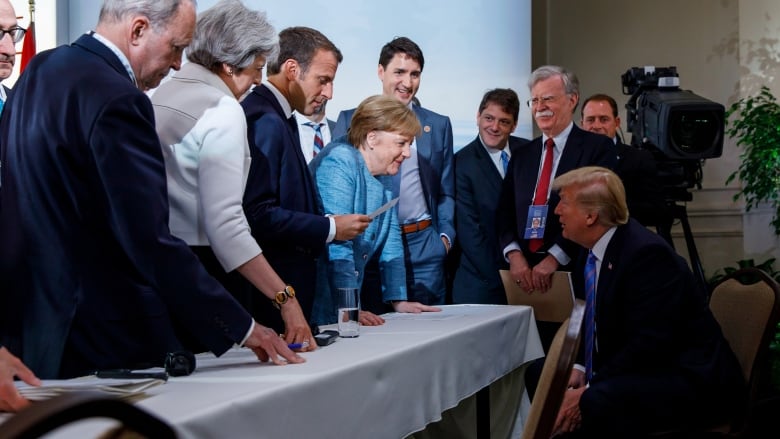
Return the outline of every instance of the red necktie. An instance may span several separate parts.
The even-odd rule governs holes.
[[[541,173],[537,185],[537,187],[533,202],[533,205],[542,205],[547,204],[548,198],[548,192],[552,173],[553,163],[553,150],[555,145],[552,138],[548,138],[545,144],[545,156]],[[529,248],[531,252],[536,252],[542,247],[543,239],[529,239]]]

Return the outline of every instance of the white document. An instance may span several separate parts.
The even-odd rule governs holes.
[[[368,214],[369,218],[373,220],[374,218],[388,210],[398,203],[399,197],[396,197],[386,203],[374,212]]]

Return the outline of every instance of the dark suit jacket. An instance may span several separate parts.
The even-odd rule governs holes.
[[[541,136],[532,141],[511,158],[507,175],[504,180],[499,205],[499,214],[497,220],[497,226],[499,234],[499,244],[501,251],[514,240],[519,244],[525,256],[529,258],[528,240],[523,239],[529,206],[532,205],[543,149]],[[614,169],[616,164],[616,155],[613,148],[613,142],[605,136],[588,132],[573,125],[560,159],[555,177],[577,168],[592,165]],[[561,227],[558,216],[553,213],[560,199],[556,191],[551,191],[548,203],[548,213],[542,247],[539,252],[546,251],[555,244],[559,245],[569,257],[575,257],[579,247],[561,236]]]
[[[153,109],[148,97],[134,86],[120,60],[108,48],[87,34],[71,45],[40,53],[29,64],[4,110],[0,130],[3,169],[2,212],[0,216],[0,277],[3,281],[0,297],[0,321],[3,343],[15,352],[42,378],[68,377],[100,369],[161,365],[166,353],[181,348],[173,326],[218,355],[243,339],[252,322],[249,314],[206,272],[184,242],[170,235],[168,228],[168,202],[164,162],[154,123]]]
[[[453,242],[456,238],[454,223],[455,188],[454,184],[452,134],[451,122],[449,118],[418,106],[412,106],[423,129],[416,139],[420,177],[427,205],[437,232],[446,234]],[[336,127],[332,134],[333,140],[346,134],[355,109],[340,112],[336,123]]]
[[[661,186],[658,181],[658,173],[655,158],[649,150],[632,147],[619,141],[615,144],[618,160],[615,171],[620,177],[625,187],[626,197],[630,215],[644,225],[655,225],[665,214],[667,208],[663,199]]]
[[[597,352],[594,356],[594,377],[591,385],[610,386],[610,380],[619,377],[623,383],[626,376],[643,377],[680,377],[692,386],[693,392],[703,403],[725,405],[740,401],[738,396],[744,384],[739,366],[708,306],[706,294],[698,287],[687,264],[666,241],[632,219],[625,225],[619,226],[608,244],[598,277],[596,303]],[[576,295],[584,299],[584,257],[580,257],[573,278]],[[646,405],[659,408],[673,403],[669,401],[653,401],[653,392],[648,388]],[[678,379],[672,379],[668,386],[678,385]]]
[[[315,289],[316,269],[316,260],[325,246],[330,227],[330,220],[322,215],[314,182],[302,153],[296,120],[289,121],[273,93],[264,84],[257,87],[241,102],[247,117],[248,137],[252,160],[244,197],[244,208],[254,236],[257,240],[270,264],[285,282],[293,285],[306,318],[310,317]],[[272,307],[269,300],[259,300],[254,307],[255,315],[264,324],[281,331],[283,326],[278,310]]]
[[[455,275],[453,286],[453,303],[466,303],[506,304],[506,294],[498,270],[508,268],[498,243],[498,236],[495,225],[499,198],[503,179],[478,137],[455,155],[456,209],[457,251],[459,251],[459,262]],[[512,136],[508,139],[512,157],[530,141]]]

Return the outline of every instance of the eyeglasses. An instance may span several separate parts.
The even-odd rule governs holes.
[[[558,96],[545,96],[541,97],[533,98],[527,101],[527,103],[528,107],[532,107],[537,105],[541,103],[546,105],[557,99],[560,95]]]
[[[27,30],[19,26],[15,26],[8,29],[0,29],[0,41],[6,34],[10,36],[14,43],[20,42],[23,38]]]

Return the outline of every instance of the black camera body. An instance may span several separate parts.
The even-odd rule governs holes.
[[[647,67],[631,67],[621,76],[624,95],[632,95],[626,105],[627,113],[627,130],[632,133],[631,146],[648,149],[655,155],[659,172],[659,180],[673,200],[688,201],[690,197],[686,190],[695,186],[701,187],[702,172],[701,164],[704,159],[715,158],[722,156],[725,122],[725,106],[680,88],[676,67]]]

